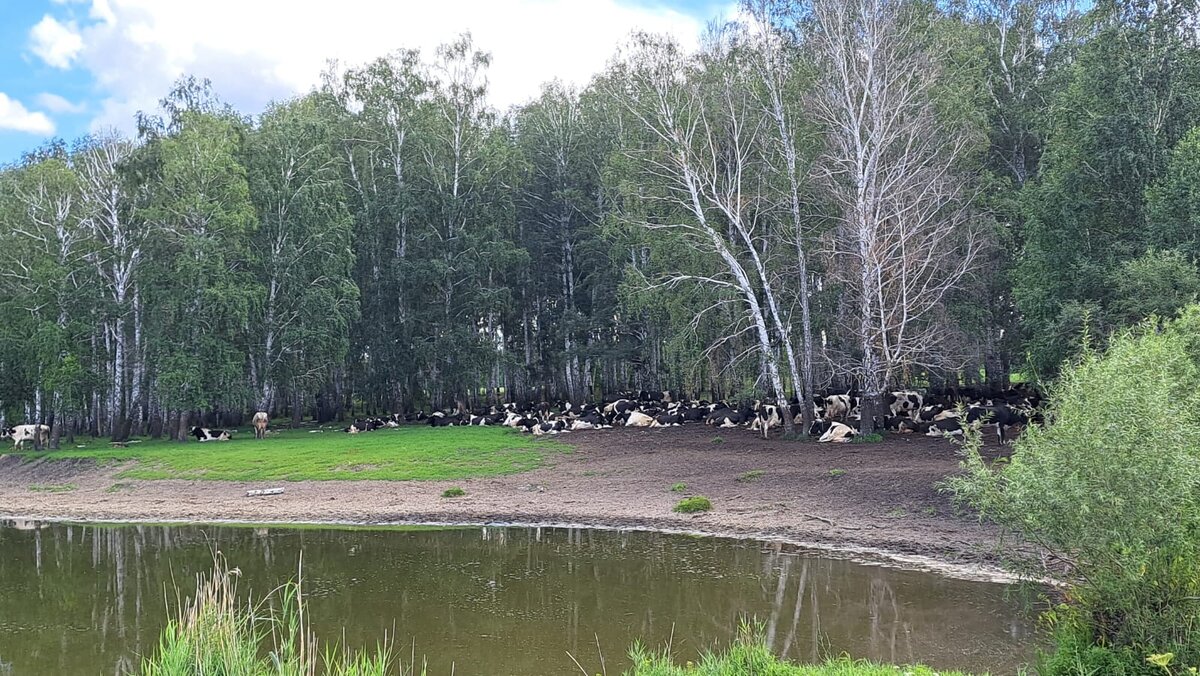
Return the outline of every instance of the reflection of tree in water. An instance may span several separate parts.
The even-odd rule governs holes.
[[[568,651],[599,670],[599,650],[616,674],[629,643],[638,638],[659,649],[670,641],[677,658],[692,659],[703,650],[726,645],[742,619],[761,620],[773,650],[806,661],[849,650],[858,657],[897,659],[951,657],[945,667],[991,668],[1023,652],[1002,638],[1029,623],[1006,614],[995,588],[970,604],[956,604],[954,596],[977,594],[979,588],[911,573],[815,557],[788,545],[586,529],[492,527],[435,531],[354,531],[211,527],[26,525],[25,530],[0,527],[0,653],[22,673],[110,673],[135,666],[137,654],[152,651],[168,613],[192,590],[196,574],[210,569],[214,550],[242,571],[241,591],[259,596],[294,575],[303,550],[306,594],[319,634],[370,647],[383,632],[416,642],[416,652],[430,656],[432,673],[448,673],[452,659],[460,672],[484,673],[499,663],[510,673],[567,673],[575,665],[558,663]],[[962,663],[963,641],[996,642],[988,662]],[[15,616],[19,632],[4,623]]]
[[[890,583],[879,577],[873,577],[870,582],[868,609],[871,627],[870,632],[870,652],[872,656],[891,662],[912,663],[914,659],[912,647],[908,640],[912,627],[902,619],[895,593]],[[902,654],[898,654],[897,642],[901,637],[904,643]]]

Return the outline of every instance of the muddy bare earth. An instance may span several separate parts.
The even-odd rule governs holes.
[[[937,490],[936,483],[959,469],[955,445],[947,439],[890,435],[881,443],[827,444],[761,439],[744,430],[720,430],[697,426],[667,429],[622,429],[571,433],[557,438],[575,448],[570,454],[552,454],[542,468],[525,474],[449,482],[327,481],[256,483],[181,480],[137,481],[117,477],[121,467],[99,467],[87,461],[32,461],[0,456],[0,516],[65,520],[215,521],[381,523],[531,523],[679,530],[718,534],[778,538],[825,547],[858,548],[914,564],[988,564],[996,561],[998,532],[969,514],[958,513],[950,498]],[[685,495],[702,495],[712,499],[713,511],[695,515],[673,514],[672,507]],[[75,484],[75,490],[59,493],[30,490],[32,485]],[[282,495],[246,497],[247,490],[284,486]],[[465,488],[467,495],[452,500],[440,495],[452,484]],[[1008,452],[993,445],[984,451],[991,457]],[[682,493],[669,490],[677,483],[687,484]]]

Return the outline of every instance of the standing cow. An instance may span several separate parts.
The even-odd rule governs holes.
[[[264,439],[268,427],[269,419],[268,413],[260,411],[253,416],[252,421],[255,431],[255,439]]]
[[[23,424],[8,428],[4,430],[4,434],[0,438],[11,437],[14,443],[13,450],[19,449],[25,441],[33,441],[35,448],[39,449],[44,447],[49,443],[50,426],[42,424]]]

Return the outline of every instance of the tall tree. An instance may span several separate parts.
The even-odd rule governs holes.
[[[827,149],[819,165],[820,176],[837,211],[839,226],[831,248],[841,283],[853,299],[854,310],[843,319],[843,329],[854,341],[858,358],[851,368],[863,384],[862,432],[872,432],[887,388],[906,378],[912,366],[944,366],[948,334],[944,302],[971,271],[982,244],[968,204],[968,188],[956,167],[973,139],[962,123],[942,121],[935,104],[938,68],[913,36],[916,5],[888,0],[816,0],[811,42],[820,70],[812,111],[824,128]]]

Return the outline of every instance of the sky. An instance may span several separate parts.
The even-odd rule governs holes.
[[[477,47],[493,55],[489,77],[492,103],[502,109],[535,97],[541,84],[554,78],[584,86],[634,29],[675,35],[684,45],[693,45],[710,19],[733,15],[737,0],[0,0],[0,166],[56,136],[70,141],[96,130],[111,128],[132,134],[137,110],[153,111],[176,79],[186,74],[210,79],[218,96],[244,113],[257,114],[269,102],[309,91],[331,58],[346,66],[356,66],[400,48],[418,48],[430,58],[435,47],[469,30]]]

